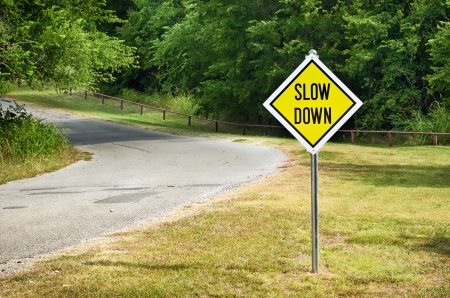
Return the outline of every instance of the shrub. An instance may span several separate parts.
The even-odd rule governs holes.
[[[447,107],[436,102],[431,106],[429,113],[425,117],[421,112],[417,112],[410,118],[405,120],[405,131],[429,132],[433,132],[450,133],[450,110],[446,108]],[[422,135],[417,137],[418,142],[422,144],[426,144],[430,143],[431,136]],[[450,143],[450,138],[448,137],[441,136],[438,138],[440,144]]]
[[[127,88],[121,90],[121,97],[124,99],[140,103],[147,104],[151,106],[171,110],[177,112],[188,114],[193,114],[197,111],[198,107],[193,102],[193,97],[189,94],[170,94],[173,92],[166,91],[159,93],[154,93],[150,95],[143,93],[138,92],[132,89],[125,89]]]
[[[23,105],[19,105],[15,102],[15,106],[11,106],[4,110],[0,105],[0,159],[3,160],[7,159],[20,161],[29,158],[39,156],[48,156],[58,151],[64,150],[69,147],[69,143],[63,132],[62,128],[50,123],[44,123],[42,118],[36,118],[30,113],[26,111]]]

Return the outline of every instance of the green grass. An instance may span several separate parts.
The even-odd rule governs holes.
[[[96,242],[59,253],[56,257],[37,263],[32,271],[0,279],[0,297],[450,297],[450,148],[442,146],[400,147],[386,148],[327,143],[320,151],[319,160],[320,274],[311,274],[310,213],[310,178],[309,155],[296,140],[228,135],[229,141],[246,142],[275,147],[284,151],[289,158],[279,173],[236,189],[214,200],[214,204],[195,204],[167,220],[109,236],[112,242]],[[208,135],[204,132],[192,130],[198,135]]]
[[[0,184],[13,180],[31,177],[38,174],[55,170],[65,166],[81,158],[82,153],[70,146],[61,128],[56,126],[51,123],[44,123],[43,119],[33,116],[25,110],[23,106],[17,104],[4,109],[0,105]]]
[[[437,102],[434,102],[430,108],[429,114],[425,116],[420,112],[418,111],[409,118],[405,120],[403,124],[407,130],[411,131],[434,132],[450,133],[450,110],[445,105],[441,105]],[[416,136],[417,142],[420,144],[425,144],[429,143],[430,136]],[[450,144],[450,136],[438,136],[438,142],[442,144]]]
[[[84,96],[82,92],[74,92],[72,96],[67,93],[56,93],[52,90],[46,90],[39,92],[25,87],[21,88],[14,87],[12,92],[7,95],[8,98],[28,103],[51,108],[58,109],[78,115],[110,121],[150,129],[177,134],[202,136],[208,137],[215,133],[215,123],[211,121],[207,121],[200,119],[192,118],[191,122],[191,126],[188,126],[188,117],[174,114],[167,112],[165,121],[162,112],[149,109],[144,109],[144,114],[140,116],[140,106],[124,102],[124,109],[120,110],[120,101],[105,98],[105,104],[101,105],[101,98],[92,96],[90,93],[88,99],[84,101]],[[219,124],[219,132],[223,134],[242,134],[242,127],[237,125]],[[246,134],[253,135],[264,135],[264,128],[254,127],[246,127]],[[280,129],[269,129],[269,134],[280,134]]]
[[[186,95],[182,94],[175,97],[168,93],[155,93],[151,95],[141,93],[131,89],[123,89],[121,92],[120,98],[136,102],[142,103],[148,105],[186,114],[194,114],[197,107],[193,102],[192,96],[188,94]]]
[[[88,160],[91,158],[91,154],[86,152],[82,152],[76,148],[69,147],[62,150],[53,152],[51,155],[45,156],[39,155],[28,158],[24,160],[8,159],[0,161],[0,185],[10,181],[33,177],[40,174],[56,171],[82,159]]]

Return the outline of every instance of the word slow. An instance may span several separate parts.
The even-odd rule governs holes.
[[[330,88],[330,83],[326,84],[322,84],[312,83],[309,87],[309,88],[304,84],[296,84],[295,87],[297,94],[295,97],[296,100],[316,100],[320,97],[321,100],[328,100],[329,96]]]

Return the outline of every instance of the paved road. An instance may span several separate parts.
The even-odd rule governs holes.
[[[150,131],[62,114],[46,110],[34,109],[33,113],[53,122],[62,124],[68,128],[68,137],[74,145],[94,154],[92,161],[81,161],[59,171],[24,180],[11,182],[0,186],[0,264],[12,259],[30,258],[78,244],[87,239],[94,238],[110,232],[121,230],[163,216],[176,209],[194,202],[206,199],[245,182],[274,172],[286,157],[281,152],[271,148],[230,142],[178,136]],[[7,105],[7,101],[0,101],[3,106]]]

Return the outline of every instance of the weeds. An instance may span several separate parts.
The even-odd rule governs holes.
[[[24,161],[30,158],[34,158],[38,156],[49,156],[58,151],[66,150],[69,146],[68,140],[63,135],[62,127],[57,127],[51,123],[44,123],[43,119],[33,117],[32,114],[26,111],[23,105],[15,104],[15,106],[10,106],[5,110],[0,105],[0,157],[2,162],[6,160]]]
[[[195,114],[197,110],[197,106],[193,102],[192,96],[189,94],[182,94],[174,96],[168,93],[163,94],[155,93],[157,94],[148,95],[144,93],[140,93],[134,90],[128,89],[123,89],[122,92],[121,97],[128,100],[150,105],[153,106],[170,110],[177,112],[188,114]]]
[[[419,111],[413,114],[411,118],[407,119],[405,122],[405,131],[429,132],[433,132],[450,133],[450,111],[445,105],[441,105],[436,102],[432,106],[428,115],[425,116]],[[431,144],[431,136],[427,135],[417,135],[413,137],[415,141],[419,144]],[[450,144],[450,137],[446,136],[438,136],[438,144]]]

